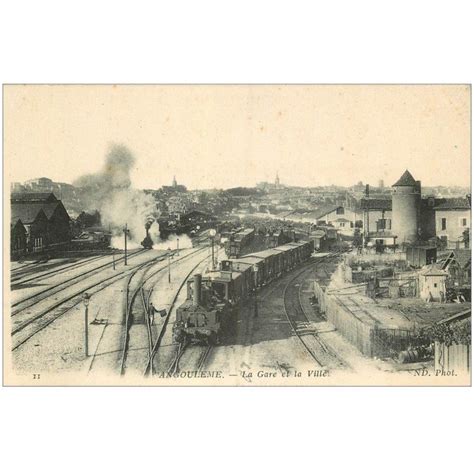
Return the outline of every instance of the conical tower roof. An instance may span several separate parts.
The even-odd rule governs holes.
[[[407,169],[395,184],[393,184],[393,187],[400,186],[414,186],[416,185],[416,181],[408,170]]]

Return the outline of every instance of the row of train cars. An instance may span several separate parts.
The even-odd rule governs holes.
[[[175,322],[173,328],[173,336],[176,343],[205,343],[211,345],[219,344],[225,334],[229,332],[239,307],[244,301],[250,298],[258,289],[292,269],[296,266],[310,258],[314,250],[313,241],[301,241],[287,244],[234,259],[229,259],[221,261],[217,270],[211,271],[205,275],[197,274],[187,282],[187,297],[184,303],[177,309]]]

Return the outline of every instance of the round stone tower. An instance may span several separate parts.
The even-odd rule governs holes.
[[[392,234],[397,237],[396,242],[398,244],[409,243],[417,240],[419,225],[419,210],[421,195],[421,183],[415,180],[407,169],[400,178],[392,187]]]

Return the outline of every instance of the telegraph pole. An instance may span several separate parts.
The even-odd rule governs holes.
[[[258,318],[258,302],[257,295],[258,275],[258,268],[255,264],[253,267],[254,279],[254,287],[255,285],[254,292],[254,318]]]
[[[215,229],[211,229],[209,233],[211,237],[211,250],[212,266],[211,264],[212,270],[215,270],[215,266],[214,251],[214,239],[216,234],[216,230]]]
[[[124,248],[125,252],[124,259],[124,265],[127,266],[127,238],[129,230],[128,229],[127,223],[126,222],[124,229],[123,227],[124,237]]]
[[[83,303],[85,308],[84,317],[84,347],[85,357],[88,357],[89,353],[88,348],[88,308],[90,300],[90,296],[87,292],[82,294]]]
[[[216,269],[215,268],[214,249],[214,237],[212,237],[211,244],[211,252],[212,266],[212,270]]]
[[[170,266],[171,254],[171,250],[172,249],[168,248],[168,282],[170,285],[171,281]]]

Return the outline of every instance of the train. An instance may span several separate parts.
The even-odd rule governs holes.
[[[239,258],[244,251],[245,247],[251,243],[255,236],[255,229],[251,228],[245,228],[247,229],[242,229],[235,232],[231,232],[228,239],[225,243],[225,251],[228,258]]]
[[[187,294],[185,302],[177,308],[175,321],[173,327],[173,338],[176,343],[202,343],[210,345],[216,345],[220,343],[224,335],[231,329],[237,311],[240,305],[251,297],[256,291],[310,258],[314,250],[314,245],[312,241],[289,243],[281,246],[250,254],[237,259],[229,259],[221,261],[217,270],[208,272],[204,275],[197,274],[187,281]]]

